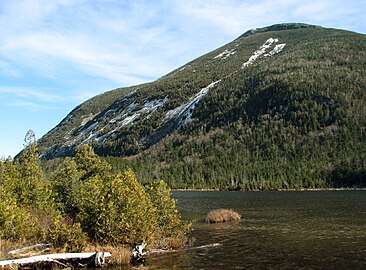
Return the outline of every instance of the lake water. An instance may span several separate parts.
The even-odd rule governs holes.
[[[193,249],[166,254],[148,257],[145,269],[366,269],[366,191],[318,191],[316,192],[173,192],[173,196],[178,200],[178,206],[184,218],[193,221],[194,229],[191,236],[195,238],[194,247],[215,243],[222,244],[216,247]],[[207,212],[218,208],[226,208],[235,210],[242,215],[242,220],[238,222],[215,224],[205,224],[204,219]]]

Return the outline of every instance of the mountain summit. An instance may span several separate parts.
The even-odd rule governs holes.
[[[85,143],[91,144],[101,156],[128,157],[128,159],[110,158],[116,163],[129,163],[142,178],[164,177],[172,187],[204,187],[258,189],[363,185],[365,181],[365,137],[366,35],[305,24],[294,23],[275,25],[248,31],[232,42],[194,60],[151,83],[113,90],[97,96],[76,107],[66,118],[39,141],[43,160],[72,155],[76,148]]]

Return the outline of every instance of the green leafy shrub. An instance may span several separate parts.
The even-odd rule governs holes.
[[[176,203],[175,199],[171,197],[170,189],[164,181],[160,180],[161,181],[151,181],[145,184],[145,189],[149,196],[153,204],[156,209],[156,213],[158,225],[156,232],[156,245],[162,248],[176,248],[180,247],[185,244],[188,240],[186,234],[189,230],[191,226],[190,222],[183,221],[176,207]]]
[[[13,160],[9,159],[1,162],[0,178],[2,179],[0,185],[0,237],[5,239],[16,240],[42,240],[49,224],[49,213],[54,211],[54,204],[51,195],[51,191],[49,187],[49,182],[45,177],[39,162],[39,156],[34,132],[29,130],[25,138],[25,148],[18,159]]]
[[[50,225],[47,232],[46,238],[49,243],[53,244],[53,246],[67,252],[81,252],[86,245],[87,237],[85,233],[81,229],[80,223],[72,223],[68,224],[67,220],[58,213],[55,216],[52,223]]]
[[[17,202],[13,195],[0,186],[0,238],[4,239],[15,240],[28,240],[37,239],[41,237],[41,227],[38,221],[35,217],[31,215],[29,211],[25,208],[18,206]]]
[[[39,166],[35,142],[24,150],[20,159],[15,161],[9,160],[0,162],[0,238],[7,239],[13,241],[24,240],[47,241],[53,244],[57,249],[68,252],[82,251],[88,241],[94,241],[98,244],[112,244],[139,243],[144,240],[156,246],[165,247],[177,247],[186,241],[185,234],[189,225],[181,220],[174,201],[170,196],[170,190],[163,181],[148,184],[145,189],[140,183],[131,169],[118,174],[113,174],[110,165],[95,154],[92,147],[87,145],[80,147],[74,158],[68,158],[63,161],[52,175],[52,183],[45,177]]]
[[[86,182],[81,192],[80,203],[80,212],[78,216],[85,231],[87,231],[91,238],[100,242],[109,243],[137,243],[151,238],[156,227],[156,210],[142,186],[137,180],[135,175],[130,169],[116,176],[103,180],[99,177],[95,177]]]

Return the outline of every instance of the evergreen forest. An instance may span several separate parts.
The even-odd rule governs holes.
[[[89,143],[97,154],[110,163],[115,171],[131,168],[142,183],[151,179],[162,179],[173,189],[197,188],[209,188],[227,190],[268,190],[314,188],[350,188],[366,186],[366,36],[348,31],[295,23],[275,25],[246,32],[235,40],[190,62],[153,82],[127,88],[117,89],[95,97],[78,106],[57,126],[39,141],[42,160],[47,172],[54,170],[61,157],[74,156],[80,144]],[[260,57],[247,67],[242,65],[271,40],[282,46],[283,51]],[[214,82],[215,83],[199,101],[186,112],[175,113],[194,100],[198,93]]]

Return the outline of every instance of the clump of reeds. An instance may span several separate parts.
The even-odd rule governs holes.
[[[217,209],[209,212],[206,217],[206,222],[210,223],[214,223],[232,221],[239,220],[241,219],[241,215],[236,212],[232,210],[226,209]]]

